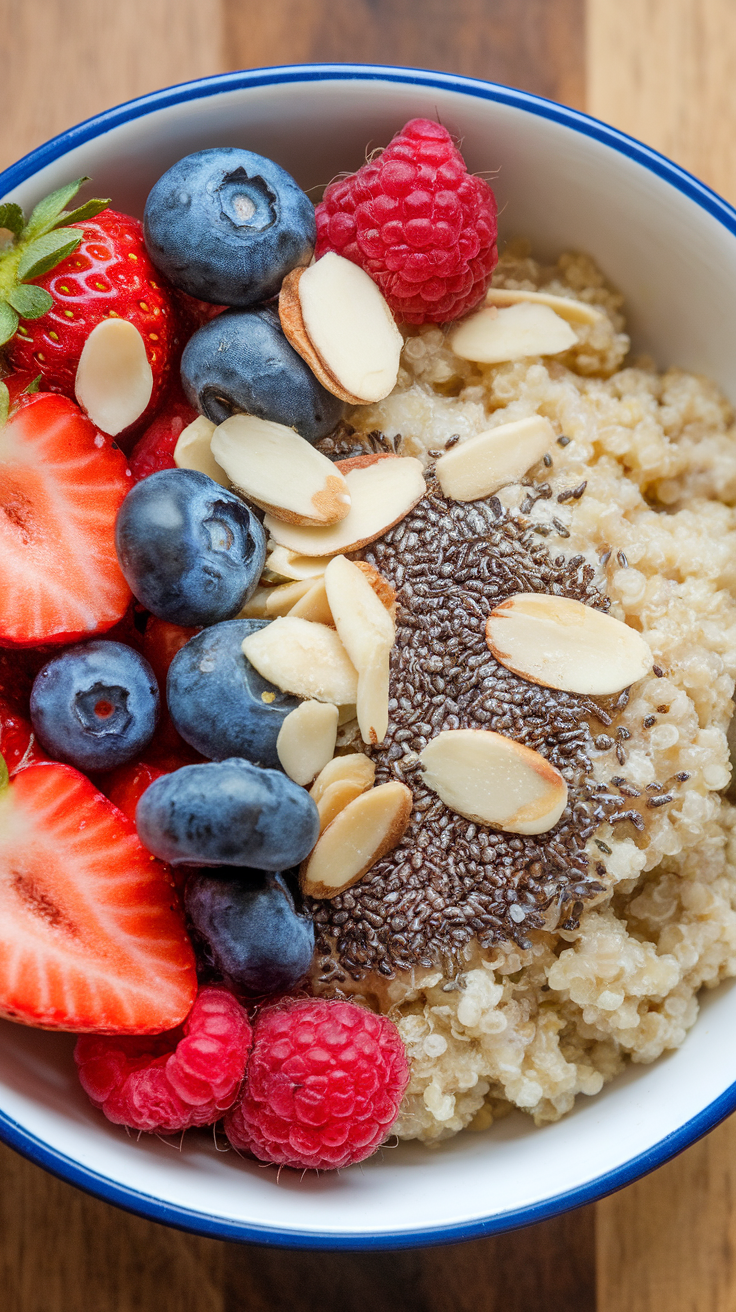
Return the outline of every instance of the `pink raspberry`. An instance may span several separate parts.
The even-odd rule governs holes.
[[[395,1119],[409,1079],[409,1065],[399,1033],[391,1021],[348,1002],[306,999],[277,1004],[260,1012],[255,1025],[253,1049],[248,1064],[243,1095],[225,1118],[225,1131],[232,1145],[266,1162],[298,1168],[337,1169],[367,1158],[386,1138]]]
[[[413,323],[447,322],[458,318],[480,303],[497,262],[497,205],[492,189],[484,180],[468,174],[464,160],[446,129],[424,118],[408,122],[378,158],[371,159],[358,172],[331,184],[316,209],[317,234],[316,257],[330,250],[360,265],[377,283],[398,321]]]
[[[160,1035],[140,1037],[85,1035],[79,1037],[74,1051],[81,1084],[90,1099],[114,1124],[122,1124],[139,1130],[167,1134],[214,1123],[232,1105],[239,1091],[253,1035],[247,1014],[230,992],[220,986],[202,987],[184,1026]]]

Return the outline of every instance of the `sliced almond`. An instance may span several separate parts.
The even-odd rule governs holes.
[[[354,470],[367,468],[383,460],[399,458],[396,453],[388,452],[366,452],[362,454],[345,458],[335,462],[336,466],[345,477],[346,475]]]
[[[390,782],[370,790],[349,803],[336,817],[319,838],[312,852],[302,865],[300,872],[300,885],[303,893],[318,898],[331,898],[353,885],[383,856],[395,848],[402,838],[410,819],[412,807],[412,794],[406,786],[398,782]]]
[[[337,756],[327,763],[316,779],[309,793],[316,803],[333,783],[348,781],[359,786],[361,792],[365,791],[373,786],[375,775],[375,763],[363,753],[350,753],[341,756]]]
[[[339,707],[339,728],[356,720],[356,708],[355,704],[347,704]]]
[[[539,753],[511,739],[487,730],[461,730],[444,730],[429,742],[420,755],[425,784],[434,791],[449,808],[477,823],[520,834],[538,834],[548,831],[559,821],[567,801],[567,785],[561,774]]]
[[[283,547],[277,546],[268,555],[266,561],[266,567],[272,574],[281,578],[299,580],[318,577],[324,573],[327,561],[323,558],[311,557],[296,555]]]
[[[322,526],[336,524],[348,515],[351,502],[346,480],[333,463],[292,429],[280,424],[237,413],[215,428],[211,441],[212,454],[225,471],[231,483],[249,499],[280,521],[291,525]]]
[[[638,632],[619,620],[572,599],[547,594],[519,593],[509,598],[491,612],[486,623],[486,641],[495,658],[507,668],[531,682],[544,686],[585,695],[605,695],[619,692],[646,675],[652,669],[653,657],[648,644]]]
[[[403,341],[387,303],[373,279],[355,263],[329,251],[308,268],[295,269],[284,279],[279,298],[279,313],[284,334],[324,386],[335,395],[352,404],[374,403],[388,396],[396,384]]]
[[[191,469],[204,473],[222,486],[229,487],[230,483],[228,476],[212,455],[211,446],[211,439],[215,429],[215,424],[204,416],[199,416],[184,429],[178,439],[174,452],[174,463],[179,468]]]
[[[323,577],[315,580],[305,580],[309,588],[290,610],[288,614],[333,627],[334,623],[330,608]]]
[[[142,336],[133,324],[122,318],[107,318],[98,323],[86,338],[77,367],[75,386],[75,398],[94,424],[104,433],[114,437],[135,422],[145,411],[151,398],[153,387],[153,375]]]
[[[564,297],[544,292],[535,292],[517,289],[504,289],[491,287],[486,295],[485,304],[502,308],[515,304],[525,302],[547,306],[563,319],[571,323],[594,324],[606,319],[605,313],[598,307],[571,297]]]
[[[354,561],[355,566],[365,575],[373,590],[393,620],[395,616],[397,593],[385,577],[372,565],[365,561]]]
[[[278,758],[286,774],[296,783],[303,786],[309,785],[332,758],[335,750],[338,722],[338,711],[335,705],[312,700],[303,702],[286,716],[282,724],[277,738],[276,747]]]
[[[555,440],[555,433],[550,421],[537,414],[483,432],[452,448],[438,459],[435,468],[443,493],[454,500],[467,502],[488,496],[506,484],[517,481],[543,457]]]
[[[311,580],[302,580],[278,585],[269,589],[265,604],[265,617],[272,618],[287,615],[305,594],[312,588]]]
[[[260,674],[283,691],[302,697],[339,705],[354,703],[357,698],[358,675],[334,629],[293,616],[276,618],[272,623],[245,638],[241,647],[245,656]]]
[[[236,618],[267,618],[267,606],[269,599],[274,591],[274,587],[265,587],[259,586],[241,609]]]
[[[455,354],[464,359],[479,363],[500,363],[533,356],[555,355],[570,348],[577,342],[577,336],[568,323],[546,305],[527,303],[516,304],[500,310],[493,306],[481,309],[462,322],[451,334],[449,343]]]
[[[344,779],[329,785],[316,803],[320,820],[320,833],[322,833],[341,811],[351,802],[366,790],[354,780]]]
[[[374,591],[366,574],[344,556],[337,556],[329,562],[324,578],[329,605],[338,634],[349,657],[358,672],[358,685],[356,709],[359,728],[364,742],[376,745],[383,740],[388,729],[389,664],[390,652],[395,640],[395,628],[392,618]]]
[[[327,528],[311,528],[288,524],[268,514],[263,523],[277,543],[297,554],[322,557],[354,551],[378,538],[406,516],[425,493],[426,487],[421,463],[413,457],[389,457],[349,471],[345,477],[351,499],[350,512],[340,523]]]

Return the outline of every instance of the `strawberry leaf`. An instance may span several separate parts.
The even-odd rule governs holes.
[[[86,176],[59,188],[38,203],[32,212],[31,216],[23,232],[23,239],[31,240],[49,232],[56,224],[69,201],[75,196],[83,183],[89,180]]]
[[[106,199],[91,199],[73,211],[64,211],[59,218],[54,226],[55,228],[85,221],[94,217],[105,209],[110,204],[110,198]]]
[[[47,272],[74,251],[82,240],[83,234],[80,229],[72,233],[63,229],[58,231],[48,232],[32,241],[23,254],[17,267],[17,277],[20,282],[38,277]]]
[[[38,374],[23,390],[22,395],[30,395],[39,392],[42,375]]]
[[[14,309],[7,303],[0,301],[0,347],[8,342],[16,333],[18,326],[18,316]]]
[[[3,427],[7,421],[9,413],[10,401],[10,395],[6,383],[0,382],[0,427]],[[0,768],[0,789],[2,786],[1,766]],[[0,755],[0,762],[2,758]]]
[[[24,217],[20,206],[11,202],[0,204],[0,228],[9,230],[17,238],[20,234],[24,225]]]
[[[10,290],[7,300],[23,319],[36,319],[47,313],[52,307],[54,303],[53,298],[45,289],[34,285],[20,284]]]

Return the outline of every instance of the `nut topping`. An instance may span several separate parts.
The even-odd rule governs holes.
[[[606,317],[603,311],[598,307],[571,297],[563,297],[544,292],[535,292],[523,290],[495,288],[491,287],[486,295],[485,305],[503,308],[522,302],[547,306],[567,322],[591,325],[603,321]]]
[[[331,704],[310,700],[304,702],[288,714],[281,725],[276,744],[277,755],[286,774],[296,783],[305,786],[311,783],[332,757],[335,749],[338,721],[338,708]]]
[[[309,793],[317,804],[329,787],[338,782],[348,781],[358,786],[360,792],[365,791],[373,786],[375,775],[375,763],[363,753],[351,753],[335,757],[327,763],[315,780]]]
[[[136,421],[145,411],[151,398],[153,387],[153,375],[142,336],[134,324],[118,317],[104,319],[93,328],[85,341],[78,364],[75,381],[75,395],[78,402],[91,420],[102,432],[114,437]]]
[[[357,705],[358,725],[364,742],[376,745],[385,737],[388,723],[389,677],[389,660],[395,637],[393,620],[374,590],[366,574],[343,556],[337,556],[328,565],[324,578],[328,601],[337,632],[350,659],[358,672]]]
[[[613,617],[573,599],[547,594],[521,593],[512,596],[491,612],[486,623],[486,638],[489,648],[500,663],[517,675],[543,686],[584,695],[605,695],[619,692],[646,675],[652,667],[652,655],[648,644],[638,632]]]
[[[351,500],[350,511],[341,522],[328,528],[302,527],[286,523],[268,514],[263,524],[276,542],[296,554],[321,557],[351,552],[373,541],[406,516],[426,491],[421,463],[413,457],[384,456],[348,471],[345,478]],[[341,466],[339,462],[330,466],[341,473]]]
[[[355,263],[329,251],[310,267],[294,269],[284,280],[279,297],[279,313],[284,334],[322,384],[335,395],[352,404],[373,403],[385,398],[396,384],[403,341],[387,304],[374,280]]]
[[[230,487],[229,477],[211,454],[211,439],[215,429],[215,424],[204,416],[200,415],[182,431],[177,441],[174,453],[174,463],[179,468],[192,469],[203,473],[224,487]]]
[[[541,834],[554,827],[560,818],[567,802],[567,785],[563,777],[540,753],[491,730],[443,730],[428,743],[420,755],[425,784],[435,792],[447,806],[473,822],[520,834]]]
[[[300,872],[300,885],[303,893],[316,898],[332,898],[355,883],[381,858],[398,845],[406,829],[412,811],[412,794],[406,786],[398,782],[391,782],[376,787],[356,798],[341,810],[320,836],[312,852],[302,865]]]
[[[237,413],[216,428],[211,438],[211,451],[218,464],[222,466],[234,487],[276,519],[290,525],[322,526],[336,524],[348,515],[351,502],[346,480],[333,463],[289,427],[248,415]]]
[[[297,580],[317,577],[323,574],[327,563],[324,558],[309,557],[297,555],[280,546],[275,546],[270,552],[266,560],[266,567],[272,574],[282,578]]]
[[[279,617],[243,640],[242,649],[246,657],[258,672],[282,691],[338,706],[355,703],[357,697],[358,677],[337,633],[329,627],[294,616]]]
[[[461,358],[484,364],[505,362],[535,356],[556,355],[576,344],[578,338],[570,325],[547,305],[524,302],[499,310],[494,305],[481,309],[459,324],[450,337],[450,347]]]
[[[538,415],[533,415],[523,419],[504,424],[479,434],[452,448],[437,460],[435,471],[445,496],[458,501],[472,501],[487,497],[506,484],[517,481],[543,457],[555,440],[554,430],[548,419]]]

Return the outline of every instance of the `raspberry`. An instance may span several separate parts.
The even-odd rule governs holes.
[[[79,1036],[74,1053],[82,1086],[95,1106],[102,1110],[110,1121],[144,1131],[168,1134],[216,1122],[238,1095],[253,1034],[245,1011],[228,990],[218,986],[202,988],[183,1027],[159,1035],[139,1037],[88,1035]]]
[[[262,1161],[298,1168],[337,1169],[365,1159],[386,1139],[409,1081],[409,1068],[402,1042],[394,1023],[349,1002],[304,999],[278,1004],[261,1011],[255,1024],[253,1049],[248,1062],[243,1097],[226,1116],[225,1131],[234,1148],[248,1151]]]
[[[415,119],[406,124],[380,156],[366,163],[357,173],[330,184],[316,210],[317,236],[316,257],[330,250],[360,265],[377,283],[399,323],[447,322],[458,318],[478,304],[484,294],[497,260],[497,205],[492,189],[484,180],[468,174],[464,161],[446,129],[426,119]]]

